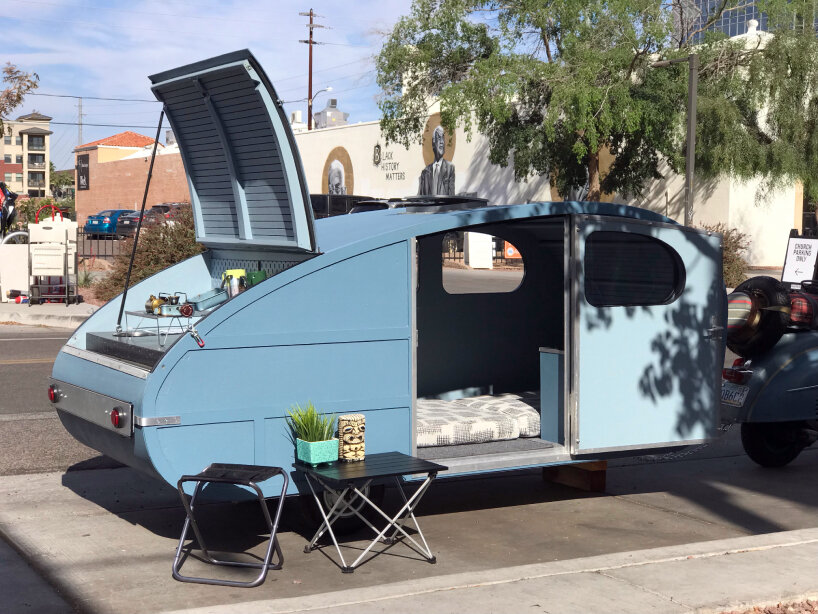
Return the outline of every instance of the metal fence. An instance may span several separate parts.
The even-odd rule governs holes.
[[[125,240],[113,236],[99,235],[90,235],[81,228],[78,231],[78,239],[77,251],[80,258],[91,259],[95,258],[112,259],[122,251]]]

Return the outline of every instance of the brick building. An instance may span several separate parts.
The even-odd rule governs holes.
[[[77,221],[83,225],[88,216],[106,209],[139,209],[142,202],[154,140],[133,132],[127,131],[74,148],[76,167],[76,203]],[[189,202],[190,198],[184,168],[176,145],[164,147],[160,144],[157,151],[146,208],[165,202]]]

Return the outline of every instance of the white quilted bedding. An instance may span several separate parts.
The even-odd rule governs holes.
[[[429,447],[507,440],[523,437],[534,437],[540,435],[539,395],[535,392],[495,394],[448,401],[433,399],[417,399],[417,447]]]

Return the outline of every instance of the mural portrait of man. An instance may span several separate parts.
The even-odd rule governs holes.
[[[344,147],[338,146],[333,148],[327,155],[321,176],[322,188],[322,193],[330,195],[349,195],[354,194],[354,171],[349,154]]]
[[[442,126],[437,126],[434,130],[432,138],[432,148],[435,160],[425,167],[421,173],[419,180],[419,195],[455,195],[455,169],[453,164],[444,158],[445,148],[445,136]]]
[[[328,194],[339,195],[344,195],[348,193],[345,185],[344,168],[341,162],[337,160],[332,160],[329,165],[328,178]]]

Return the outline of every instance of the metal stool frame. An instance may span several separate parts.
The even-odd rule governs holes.
[[[289,482],[288,474],[281,467],[221,464],[213,464],[197,475],[184,475],[179,479],[177,486],[186,514],[183,530],[176,551],[172,568],[173,578],[178,581],[235,587],[252,588],[264,583],[268,570],[280,570],[283,565],[283,555],[276,535]],[[255,491],[270,533],[269,542],[263,563],[218,560],[210,554],[193,513],[196,499],[206,483],[222,483],[249,486]],[[260,574],[255,580],[248,582],[186,576],[180,573],[182,562],[182,551],[191,525],[206,560],[215,565],[260,568]],[[270,479],[276,475],[282,475],[283,485],[274,520],[271,517],[261,490],[256,483]],[[193,494],[189,498],[182,486],[187,482],[196,482]],[[274,549],[279,563],[271,564]]]
[[[307,481],[323,520],[310,542],[304,549],[306,554],[320,547],[316,543],[325,533],[329,533],[341,562],[342,573],[351,573],[362,564],[364,558],[379,541],[389,546],[399,541],[399,533],[413,544],[418,552],[430,563],[436,563],[436,558],[432,553],[414,514],[414,510],[435,477],[434,473],[428,476],[408,499],[398,476],[393,478],[398,492],[401,494],[404,504],[392,518],[362,493],[372,480],[367,481],[359,488],[351,484],[341,491],[333,489],[316,476],[307,474]],[[376,534],[369,544],[351,564],[347,564],[333,530],[332,525],[348,508]],[[352,505],[359,500],[364,501],[388,523],[382,529],[378,529]],[[326,514],[312,484],[313,478],[325,489],[335,492],[338,497],[332,508]],[[424,545],[419,544],[405,529],[408,519],[413,521],[414,527]],[[354,497],[347,500],[348,493],[354,493]],[[388,537],[390,529],[394,529]]]

